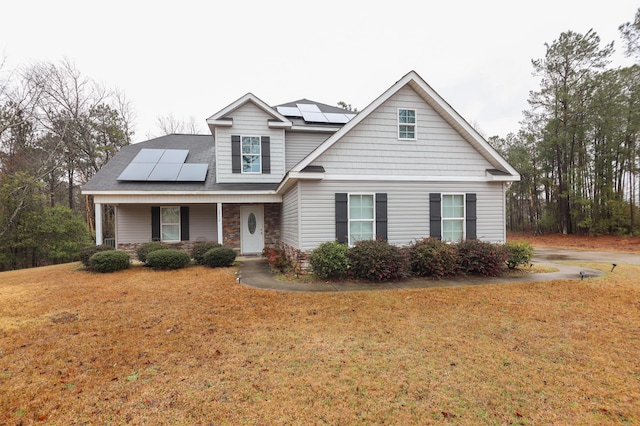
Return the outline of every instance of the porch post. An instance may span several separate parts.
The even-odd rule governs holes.
[[[222,207],[222,203],[218,201],[217,206],[217,236],[218,240],[217,242],[222,245],[223,243],[223,234]]]
[[[96,245],[103,245],[102,219],[102,203],[94,203],[95,213],[95,227]]]

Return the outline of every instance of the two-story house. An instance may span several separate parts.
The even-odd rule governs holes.
[[[216,241],[243,254],[260,254],[265,246],[283,246],[292,261],[304,264],[309,252],[324,241],[336,240],[350,244],[362,239],[382,238],[400,246],[421,238],[434,237],[452,241],[474,238],[492,242],[505,242],[505,189],[509,182],[519,180],[518,173],[446,102],[413,70],[404,76],[359,113],[304,99],[272,107],[250,92],[207,119],[211,135],[169,135],[125,147],[83,187],[83,193],[92,195],[96,206],[96,244],[102,243],[101,205],[115,205],[115,238],[117,248],[131,250],[148,241],[157,240],[188,247],[197,241]]]

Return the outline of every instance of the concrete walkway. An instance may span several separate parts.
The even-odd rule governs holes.
[[[238,275],[238,280],[241,284],[256,288],[274,290],[297,292],[327,292],[425,288],[438,287],[467,286],[489,284],[501,284],[523,282],[531,282],[572,279],[577,280],[586,279],[603,275],[602,271],[554,262],[592,262],[640,264],[640,254],[613,252],[589,251],[541,247],[535,247],[536,253],[533,260],[533,264],[550,266],[557,268],[558,272],[532,274],[524,272],[507,273],[502,277],[457,277],[453,279],[434,280],[413,278],[397,282],[370,283],[362,282],[324,282],[314,283],[288,282],[277,279],[271,274],[269,266],[264,258],[240,258],[240,267]]]

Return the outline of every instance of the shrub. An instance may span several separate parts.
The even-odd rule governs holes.
[[[209,242],[202,243],[197,243],[193,248],[191,252],[191,256],[194,260],[196,264],[200,265],[204,265],[204,254],[208,251],[214,248],[221,247],[221,245],[217,243]]]
[[[331,279],[340,278],[346,276],[349,269],[349,249],[347,245],[333,241],[329,241],[321,244],[311,252],[310,259],[310,264],[315,275],[321,279]]]
[[[506,252],[502,246],[476,240],[467,240],[457,244],[458,256],[459,264],[462,272],[466,274],[485,276],[499,276],[503,271],[504,263],[506,259]]]
[[[263,251],[263,255],[267,260],[270,266],[274,271],[283,272],[291,266],[287,258],[283,249],[277,248],[265,248]]]
[[[506,263],[509,269],[514,269],[520,265],[529,265],[534,254],[534,250],[533,246],[529,243],[525,241],[510,241],[505,244],[505,248],[507,257],[506,259]]]
[[[115,248],[111,246],[102,244],[104,245],[94,245],[85,247],[80,250],[79,255],[79,259],[85,267],[89,267],[89,261],[91,257],[95,254],[99,252],[107,251],[111,250],[115,250]]]
[[[137,249],[136,253],[139,261],[146,263],[148,254],[154,251],[163,249],[167,249],[170,247],[160,242],[150,242],[142,245]]]
[[[105,273],[113,272],[129,268],[130,264],[130,257],[126,252],[115,250],[107,250],[105,251],[98,252],[91,256],[89,260],[89,269],[96,272]]]
[[[377,240],[366,240],[357,242],[349,251],[350,274],[357,278],[374,281],[381,281],[399,279],[405,277],[406,273],[406,257],[398,247],[390,245],[388,242]]]
[[[431,238],[427,238],[416,242],[409,247],[409,257],[412,274],[423,277],[441,278],[458,274],[458,252],[455,245]]]
[[[191,258],[188,254],[182,251],[174,249],[162,249],[160,250],[155,250],[147,254],[146,261],[146,265],[156,269],[170,270],[171,269],[180,269],[185,267],[190,264]]]
[[[203,255],[204,264],[211,267],[221,267],[232,266],[235,261],[236,257],[236,252],[230,248],[222,247],[218,247],[209,250]]]

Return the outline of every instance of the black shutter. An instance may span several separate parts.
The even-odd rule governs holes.
[[[387,241],[388,240],[387,213],[387,193],[375,193],[376,217],[376,239]]]
[[[240,135],[231,135],[232,147],[232,173],[241,173],[241,150]]]
[[[261,136],[261,147],[262,173],[266,174],[270,174],[271,170],[270,155],[270,136]]]
[[[151,234],[152,238],[152,241],[160,241],[161,237],[160,236],[160,206],[151,206],[151,220],[152,230]]]
[[[441,193],[430,193],[429,201],[430,231],[430,237],[440,239],[442,238],[441,231]]]
[[[466,239],[477,239],[477,224],[476,201],[476,193],[466,193],[466,213],[465,211],[466,218]]]
[[[337,242],[342,243],[348,243],[348,212],[347,193],[335,193],[335,220],[336,238]]]
[[[190,237],[189,236],[189,206],[180,206],[180,223],[181,237],[181,241],[189,241]]]

